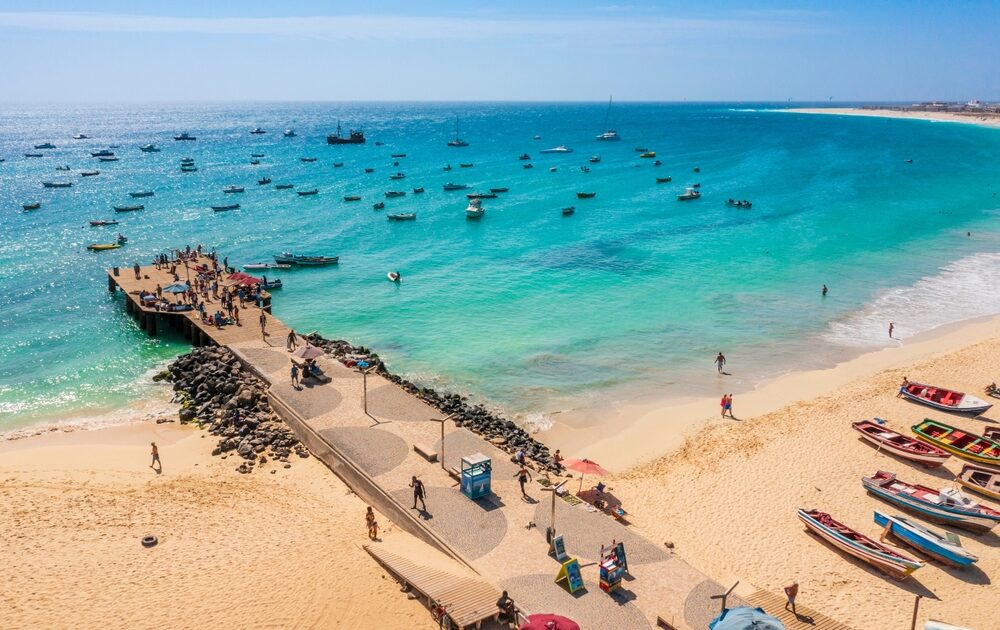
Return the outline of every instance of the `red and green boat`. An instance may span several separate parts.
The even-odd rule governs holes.
[[[971,461],[1000,467],[1000,443],[986,438],[931,419],[925,419],[924,421],[911,427],[916,437],[923,441],[943,449],[957,456]]]

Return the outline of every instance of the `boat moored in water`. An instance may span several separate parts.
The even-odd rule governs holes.
[[[481,200],[477,198],[471,199],[466,209],[466,217],[470,219],[477,219],[482,217],[485,212],[485,208],[482,207]]]
[[[174,136],[174,141],[195,141],[197,138],[185,132],[178,135]]]
[[[240,204],[237,203],[235,204],[219,205],[215,206],[211,206],[211,209],[216,212],[221,212],[235,210],[240,208]]]
[[[41,208],[41,203],[31,203],[27,204],[23,204],[22,207],[24,211],[29,211],[36,210]]]
[[[451,191],[468,189],[470,187],[465,184],[458,184],[449,182],[443,185],[443,191]]]
[[[692,200],[697,199],[701,197],[701,193],[693,187],[687,187],[684,193],[678,195],[678,201]]]
[[[586,199],[593,198],[596,196],[596,192],[577,192],[576,195],[578,199]]]
[[[130,212],[139,211],[144,209],[144,205],[138,204],[140,205],[133,205],[113,206],[114,212]]]
[[[393,214],[387,215],[387,219],[391,221],[401,221],[416,220],[416,213],[399,213],[397,214]]]
[[[284,138],[285,137],[296,137],[297,135],[295,131],[291,129],[286,129],[283,133]]]
[[[47,143],[36,145],[33,146],[34,149],[43,150],[54,149],[57,147],[53,144],[48,142]]]
[[[95,170],[93,171],[83,171],[80,173],[82,177],[89,177],[96,176],[100,174],[100,171]]]
[[[73,183],[71,182],[43,182],[42,184],[44,188],[67,188],[72,187]]]
[[[335,264],[339,263],[339,256],[335,257],[321,256],[314,256],[300,255],[289,252],[284,252],[272,256],[277,264],[283,264],[313,266]]]
[[[297,190],[297,195],[302,196],[311,196],[318,195],[318,189],[310,189],[312,190],[298,191]]]
[[[327,143],[331,145],[356,144],[364,144],[366,141],[363,131],[351,129],[348,136],[343,136],[340,123],[338,122],[336,134],[329,134],[327,137]]]
[[[134,192],[129,192],[130,197],[135,198],[142,198],[151,197],[154,195],[154,191],[138,191]]]
[[[563,145],[558,146],[540,151],[540,153],[545,154],[557,154],[572,153],[574,150]]]
[[[162,150],[154,144],[148,144],[140,147],[140,151],[148,153],[159,152]]]

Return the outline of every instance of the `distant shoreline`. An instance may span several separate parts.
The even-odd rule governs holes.
[[[910,111],[883,109],[837,108],[795,108],[779,110],[784,112],[797,113],[873,117],[918,120],[937,122],[950,122],[975,125],[996,128],[1000,128],[1000,116],[993,114],[982,114],[947,112]]]

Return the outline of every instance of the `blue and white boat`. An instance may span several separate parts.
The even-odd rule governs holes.
[[[925,565],[869,538],[834,519],[830,514],[815,510],[800,509],[796,513],[808,530],[836,548],[871,565],[877,569],[896,579],[904,579]]]
[[[966,567],[976,562],[979,558],[962,547],[960,539],[951,532],[939,533],[929,529],[904,516],[898,515],[891,516],[876,510],[873,516],[874,522],[883,527],[886,532],[904,544],[934,559],[949,565],[960,567]]]
[[[893,472],[877,471],[873,476],[861,478],[863,485],[868,492],[876,497],[919,515],[927,520],[968,530],[978,534],[985,534],[1000,522],[1000,512],[979,504],[956,488],[942,488],[939,492],[928,487],[900,481]]]

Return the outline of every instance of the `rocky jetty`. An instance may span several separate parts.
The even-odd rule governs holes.
[[[267,384],[245,369],[230,349],[217,347],[200,347],[178,358],[169,365],[162,377],[171,380],[176,393],[175,400],[182,405],[178,413],[180,423],[195,422],[220,439],[212,454],[226,458],[232,455],[243,460],[236,470],[246,474],[268,461],[287,468],[291,466],[289,459],[293,454],[303,458],[310,456],[308,451],[272,410],[266,395]]]
[[[364,360],[379,374],[443,413],[451,416],[457,426],[466,428],[478,434],[499,448],[509,453],[523,450],[527,459],[540,469],[559,471],[546,446],[531,437],[527,432],[512,421],[497,415],[480,404],[468,404],[466,397],[451,393],[438,392],[431,388],[419,386],[389,371],[376,353],[367,348],[353,345],[343,340],[328,340],[313,332],[305,337],[311,344],[321,348],[329,355],[352,368],[359,361]]]

